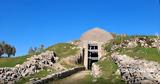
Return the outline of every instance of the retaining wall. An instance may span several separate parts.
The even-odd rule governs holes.
[[[75,67],[77,68],[73,68],[60,72],[49,75],[41,79],[42,80],[33,81],[32,84],[45,84],[49,82],[50,81],[61,79],[69,76],[80,71],[86,70],[85,69],[85,67]]]

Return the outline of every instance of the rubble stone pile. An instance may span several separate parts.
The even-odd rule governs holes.
[[[111,54],[113,55],[111,56],[114,61],[118,64],[119,69],[121,73],[122,78],[128,83],[126,84],[159,84],[160,82],[160,65],[159,63],[145,60],[135,59],[130,57],[126,55],[120,55],[117,53],[113,53],[115,54]]]
[[[55,55],[53,51],[47,51],[39,55],[35,55],[29,58],[27,58],[27,61],[20,65],[19,64],[12,68],[0,68],[0,83],[13,83],[17,80],[18,80],[23,77],[33,74],[40,71],[41,70],[42,70],[46,67],[53,66],[53,65],[56,61],[57,57],[56,59]]]

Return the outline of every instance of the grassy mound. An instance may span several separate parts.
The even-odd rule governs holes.
[[[119,52],[121,54],[125,54],[132,57],[136,58],[143,59],[147,60],[152,61],[160,62],[160,52],[158,52],[157,48],[146,48],[138,46],[134,48],[119,48],[113,51],[112,52]],[[106,51],[110,53],[111,54],[111,48],[113,45],[117,45],[124,41],[124,40],[129,39],[135,38],[137,37],[141,37],[154,38],[158,38],[155,36],[131,36],[121,37],[119,36],[117,37],[109,43],[105,45],[105,47]]]
[[[125,54],[131,57],[142,59],[148,60],[151,61],[155,61],[160,63],[160,53],[157,52],[159,51],[155,48],[146,48],[140,47],[136,47],[134,48],[121,49],[118,51],[122,54]]]
[[[62,58],[66,57],[67,56],[75,55],[76,54],[78,50],[75,45],[68,43],[58,43],[58,44],[48,47],[46,50],[54,51],[56,53],[57,57]]]

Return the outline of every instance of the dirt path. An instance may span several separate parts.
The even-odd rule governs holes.
[[[49,84],[79,84],[78,81],[80,81],[88,75],[90,74],[90,71],[82,71],[80,72],[79,72],[68,77],[60,80],[54,81],[51,83]]]

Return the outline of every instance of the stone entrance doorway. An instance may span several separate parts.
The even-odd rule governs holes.
[[[91,69],[92,67],[92,63],[99,61],[98,60],[98,45],[96,44],[88,44],[88,69]]]
[[[98,28],[94,28],[90,30],[81,35],[79,46],[84,50],[81,50],[81,53],[84,60],[83,59],[83,63],[86,69],[91,69],[93,63],[96,62],[101,59],[104,54],[105,54],[103,50],[104,50],[102,46],[104,44],[108,42],[112,39],[113,39],[113,35],[110,33],[105,31],[105,30]]]

